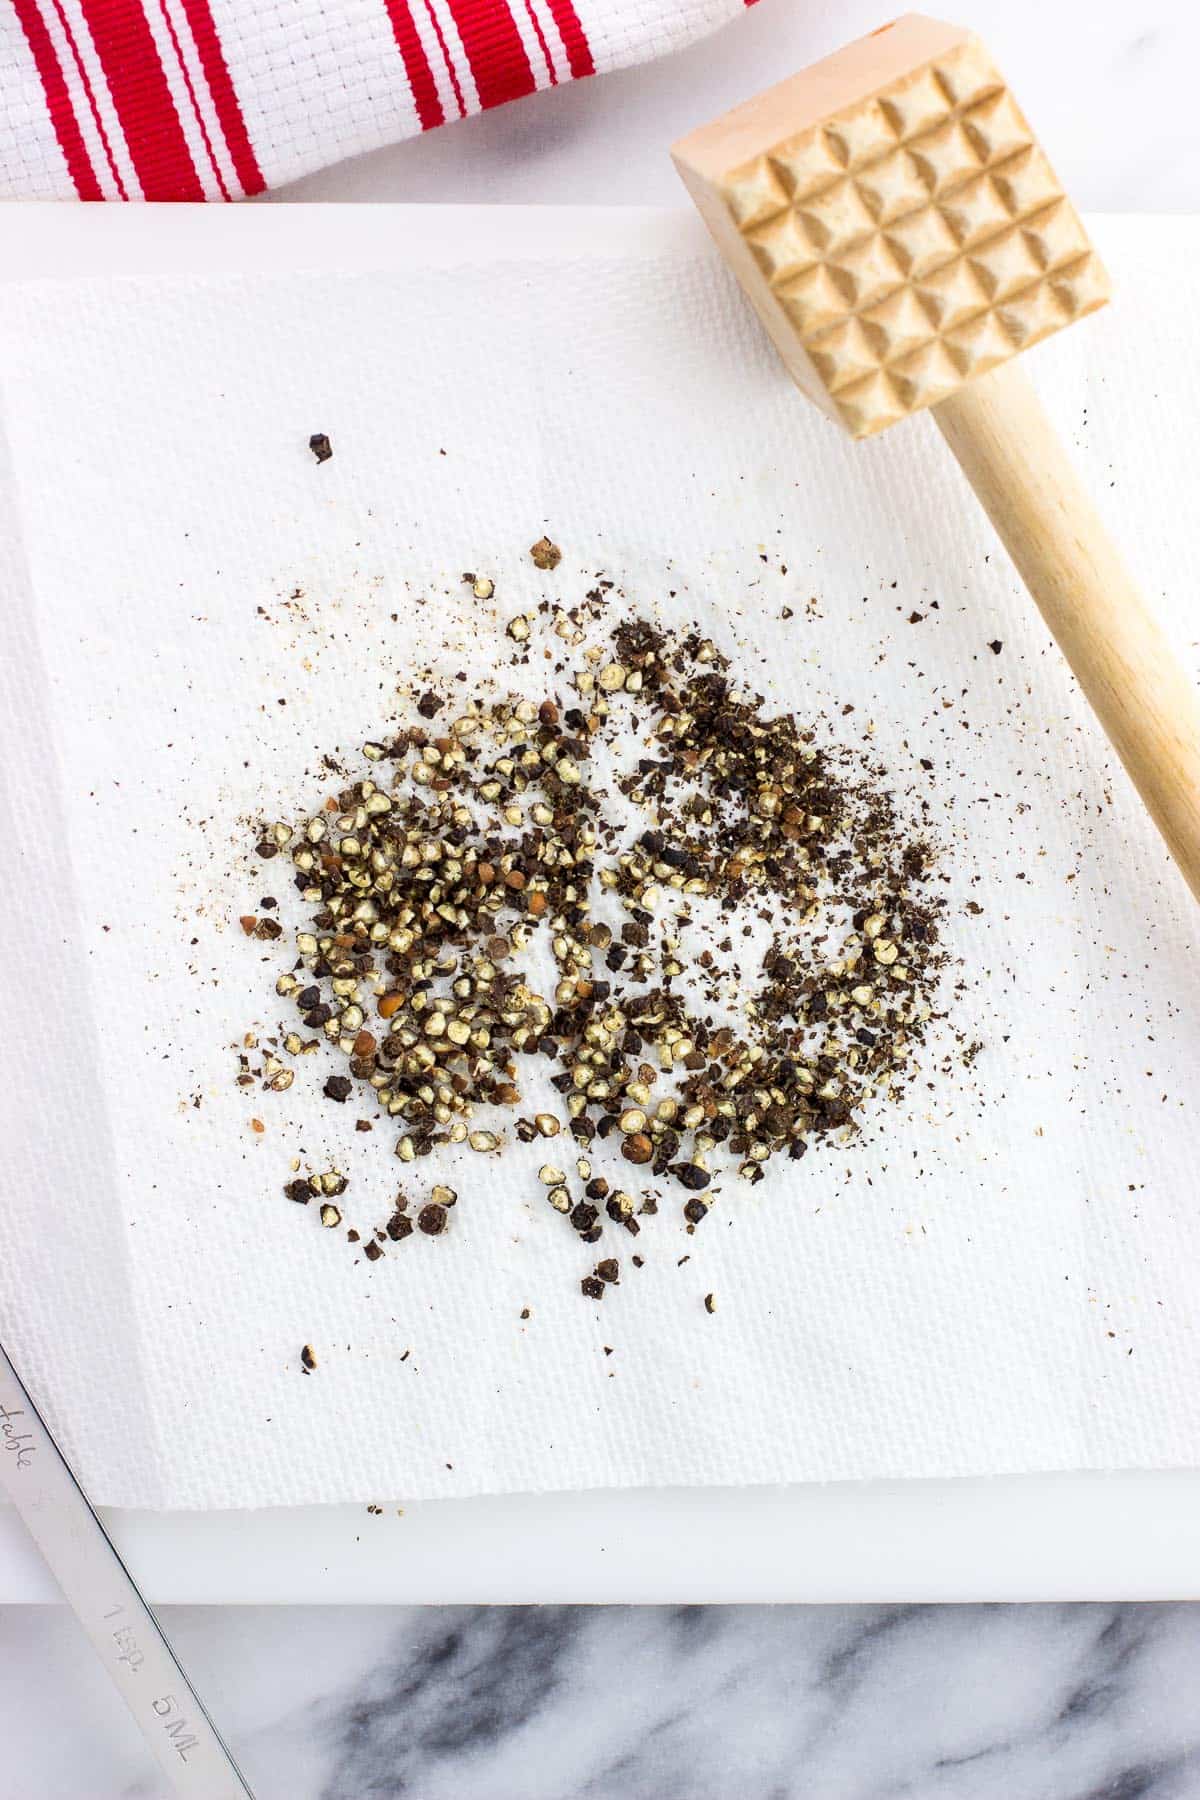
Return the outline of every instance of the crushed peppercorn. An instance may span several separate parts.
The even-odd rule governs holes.
[[[541,570],[550,571],[556,568],[561,560],[562,553],[559,547],[544,535],[530,549],[530,556],[535,566]]]
[[[541,1165],[542,1189],[586,1244],[659,1210],[654,1191],[635,1199],[592,1170],[591,1158],[607,1153],[683,1190],[689,1232],[729,1197],[722,1176],[757,1184],[771,1161],[852,1136],[867,1105],[897,1098],[914,1075],[944,966],[935,857],[922,832],[907,823],[882,772],[744,690],[713,640],[627,615],[598,643],[585,643],[600,590],[583,606],[549,605],[507,622],[513,662],[528,667],[530,634],[543,628],[568,649],[561,690],[532,699],[425,689],[415,701],[421,724],[396,725],[363,746],[370,774],[349,780],[310,818],[258,828],[259,856],[291,855],[297,890],[312,917],[276,990],[291,997],[307,1029],[346,1060],[323,1090],[337,1104],[364,1090],[397,1129],[396,1156],[410,1165],[448,1146],[506,1154],[499,1115],[512,1115],[512,1137],[526,1144],[570,1131],[585,1198],[572,1198],[565,1166]],[[517,1116],[523,1085],[539,1072],[557,1092],[558,1111]],[[435,1185],[416,1222],[427,1236],[445,1232],[454,1190]],[[618,1281],[616,1258],[604,1258],[580,1287],[591,1298]],[[546,538],[529,551],[538,568],[555,569],[562,553]],[[268,941],[283,930],[275,920],[245,915],[242,928]],[[531,971],[543,946],[553,959],[554,981],[542,985]],[[744,968],[735,935],[750,936],[752,921],[761,944]],[[414,1228],[398,1207],[385,1232],[397,1242]],[[300,1180],[284,1190],[295,1200],[323,1190]]]

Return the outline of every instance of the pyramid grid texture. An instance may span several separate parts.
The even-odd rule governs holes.
[[[782,142],[717,182],[717,191],[848,430],[859,438],[946,397],[953,390],[1106,302],[1108,276],[1022,114],[982,46],[971,38],[887,89]]]

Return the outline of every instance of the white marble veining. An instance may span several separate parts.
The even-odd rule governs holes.
[[[596,1609],[166,1608],[166,1626],[262,1800],[730,1800],[1198,1800],[1200,1782],[1200,1609],[1185,1605],[1052,1607]],[[680,195],[664,149],[673,136],[887,17],[883,0],[763,0],[745,19],[672,60],[543,96],[311,177],[271,199],[541,202],[675,202]],[[1200,11],[1190,0],[1048,6],[1044,0],[975,0],[964,16],[991,44],[1080,205],[1103,210],[1200,210],[1200,134],[1194,121]],[[158,1800],[165,1792],[107,1680],[66,1612],[18,1605],[0,1614],[0,1800]]]
[[[1194,1800],[1200,1789],[1200,1607],[1087,1605],[935,1608],[739,1608],[165,1609],[166,1625],[261,1800],[765,1800]],[[66,1613],[31,1607],[0,1616],[0,1800],[166,1800],[165,1790]]]

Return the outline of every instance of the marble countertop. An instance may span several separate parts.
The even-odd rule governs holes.
[[[750,1800],[1193,1800],[1200,1795],[1200,1610],[1186,1605],[606,1608],[167,1607],[166,1627],[262,1800],[364,1800],[370,1795],[423,1800],[718,1800],[736,1792]],[[674,135],[886,17],[877,0],[764,0],[734,26],[668,62],[555,92],[307,178],[269,201],[667,202],[680,197],[663,148]],[[1107,0],[1054,8],[1039,0],[974,0],[968,15],[1008,71],[1075,198],[1093,210],[1200,211],[1200,136],[1193,119],[1200,13],[1189,0],[1156,0],[1147,13]],[[0,1615],[0,1800],[156,1800],[166,1792],[69,1614],[45,1605],[14,1605]]]
[[[600,204],[680,204],[683,193],[665,150],[674,138],[905,9],[887,0],[760,0],[746,15],[708,39],[657,63],[557,89],[315,174],[267,197],[279,202],[316,200]],[[1120,0],[973,0],[948,11],[983,36],[1035,125],[1068,191],[1081,208],[1094,211],[1200,211],[1200,135],[1195,126],[1195,71],[1200,50],[1200,12],[1187,0],[1154,0],[1145,12]]]
[[[1200,1611],[1173,1606],[1081,1606],[928,1608],[166,1608],[166,1624],[261,1800],[730,1800],[1188,1800],[1200,1793]],[[169,1800],[140,1742],[66,1614],[30,1607],[0,1616],[0,1795],[5,1800]]]

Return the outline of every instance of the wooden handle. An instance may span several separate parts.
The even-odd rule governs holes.
[[[932,409],[934,418],[990,518],[1196,898],[1200,901],[1200,699],[1135,585],[1043,411],[1026,376],[1013,362],[966,384]]]

